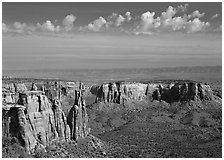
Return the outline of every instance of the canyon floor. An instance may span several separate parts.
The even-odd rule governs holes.
[[[84,96],[86,102],[86,106],[89,118],[89,125],[91,129],[91,134],[98,138],[102,143],[102,148],[99,150],[93,147],[89,146],[88,139],[81,141],[77,144],[71,143],[67,143],[55,144],[48,147],[46,153],[37,153],[34,157],[43,157],[47,158],[54,157],[93,157],[136,158],[205,158],[213,157],[218,158],[222,158],[222,104],[206,101],[199,104],[191,101],[184,103],[177,102],[170,104],[163,101],[146,101],[127,104],[123,105],[117,104],[109,104],[95,103],[95,96],[88,92]],[[132,81],[145,82],[163,80],[163,81],[182,80],[186,81],[189,80],[206,83],[210,85],[215,95],[222,97],[222,66],[216,66],[214,67],[183,67],[175,68],[143,69],[102,70],[56,71],[11,71],[3,72],[3,75],[10,75],[18,78],[11,78],[10,81],[39,81],[40,79],[46,81],[50,79],[60,79],[64,80],[81,81],[88,87],[107,81]],[[16,153],[24,151],[18,147],[16,142],[11,145],[12,140],[3,139],[3,153],[6,153],[6,149],[12,152],[7,151],[7,155],[4,157],[30,157],[24,153],[20,154]],[[64,106],[63,110],[67,116],[69,108]],[[73,100],[69,100],[69,105],[73,104]],[[202,117],[202,120],[198,120],[198,117]],[[14,153],[14,149],[18,148]]]

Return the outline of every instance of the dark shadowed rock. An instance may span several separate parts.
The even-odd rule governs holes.
[[[70,125],[71,133],[71,138],[76,141],[81,138],[82,138],[86,137],[89,133],[90,129],[88,127],[88,117],[86,109],[86,105],[84,99],[82,98],[82,94],[79,90],[78,92],[77,90],[76,95],[75,103],[69,112],[67,120],[69,127]]]

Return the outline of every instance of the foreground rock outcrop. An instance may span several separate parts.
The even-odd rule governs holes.
[[[50,84],[48,83],[44,85],[36,84],[32,83],[30,89],[27,89],[26,85],[22,83],[16,84],[4,84],[3,101],[3,135],[7,137],[17,137],[21,145],[25,148],[28,153],[34,153],[38,149],[44,150],[46,146],[51,144],[51,142],[56,141],[67,141],[74,140],[76,141],[81,138],[85,138],[88,134],[89,130],[87,126],[88,118],[85,106],[85,102],[82,97],[83,86],[81,82],[79,87],[74,87],[74,84],[65,85],[61,85],[56,82]],[[68,121],[62,109],[61,97],[66,94],[70,94],[75,100],[75,104],[71,109],[70,113],[73,113],[72,116],[68,116]]]
[[[147,98],[151,100],[151,101],[155,100],[159,100],[159,101],[163,100],[169,103],[176,102],[180,102],[194,100],[194,101],[201,100],[212,100],[213,98],[213,92],[209,85],[200,83],[192,82],[186,82],[164,83],[150,83],[146,84],[146,83],[124,82],[114,82],[112,83],[103,83],[102,85],[98,86],[93,86],[91,89],[92,94],[96,94],[96,102],[113,103],[123,104],[126,101],[142,101],[142,100]]]
[[[88,123],[88,116],[87,114],[85,101],[82,97],[82,92],[80,91],[76,91],[76,97],[74,106],[73,106],[69,112],[68,116],[68,120],[67,120],[69,127],[70,125],[71,133],[71,139],[77,141],[78,139],[86,137],[89,133],[90,130],[87,125]]]
[[[70,131],[69,127],[66,122],[66,118],[60,107],[60,104],[55,101],[53,105],[49,102],[48,98],[39,91],[29,91],[24,93],[20,93],[19,96],[18,104],[15,104],[7,108],[5,106],[3,109],[3,123],[5,126],[5,134],[13,137],[17,137],[21,143],[26,149],[27,151],[31,153],[35,151],[36,147],[40,147],[44,148],[48,144],[54,139],[69,140],[70,138]]]

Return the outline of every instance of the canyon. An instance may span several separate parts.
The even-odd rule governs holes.
[[[75,143],[88,139],[88,143],[100,150],[102,156],[107,156],[111,151],[106,151],[105,147],[108,146],[107,141],[104,136],[125,125],[129,125],[130,121],[137,122],[145,117],[141,124],[144,124],[148,116],[153,114],[150,120],[151,124],[163,121],[180,125],[191,125],[201,127],[217,128],[217,133],[220,133],[220,117],[214,119],[213,113],[207,112],[209,110],[220,111],[222,104],[221,96],[217,94],[209,85],[201,82],[183,80],[138,82],[134,81],[113,81],[87,86],[81,82],[66,81],[60,80],[18,80],[8,78],[3,79],[2,92],[2,107],[3,137],[14,137],[18,139],[19,143],[25,150],[29,154],[33,155],[39,150],[46,152],[48,147],[56,143],[66,143],[64,144]],[[137,121],[133,121],[140,112],[145,112],[144,116],[137,117]],[[175,106],[175,113],[167,113]],[[155,108],[152,113],[148,112],[151,108]],[[182,110],[183,106],[187,106],[187,109]],[[86,99],[90,99],[87,104]],[[136,106],[141,109],[136,110]],[[117,107],[116,111],[113,107]],[[164,111],[164,106],[167,111]],[[159,112],[159,117],[156,113]],[[163,109],[161,112],[161,105]],[[135,107],[132,107],[133,103]]]

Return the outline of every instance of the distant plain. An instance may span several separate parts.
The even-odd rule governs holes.
[[[184,67],[162,68],[157,68],[129,69],[79,69],[57,70],[48,69],[44,70],[3,70],[3,75],[11,76],[13,77],[45,79],[51,78],[56,79],[68,80],[77,81],[83,81],[87,85],[91,85],[96,83],[100,83],[104,81],[114,81],[118,80],[131,81],[137,81],[160,80],[169,80],[173,79],[180,80],[191,80],[203,82],[208,83],[214,87],[221,87],[222,81],[222,66],[196,66],[194,67]]]

